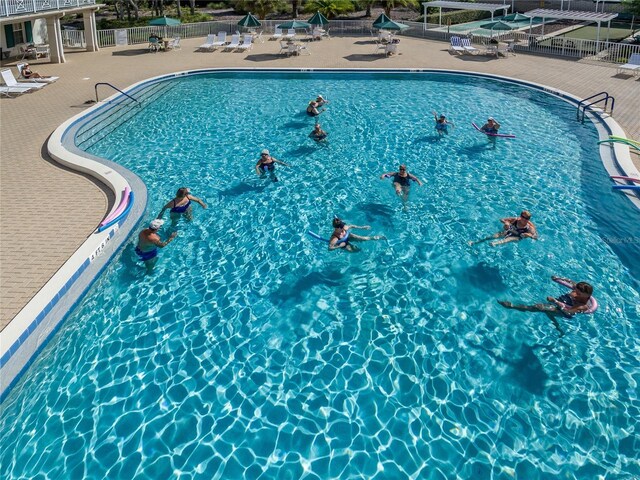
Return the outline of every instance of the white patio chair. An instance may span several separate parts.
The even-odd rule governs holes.
[[[180,42],[180,37],[176,37],[170,41],[167,48],[176,50],[181,49]]]
[[[460,37],[456,36],[452,36],[450,39],[450,46],[449,50],[454,52],[455,53],[459,53],[464,54],[466,51],[464,47],[462,45]]]
[[[48,45],[37,45],[35,46],[36,52],[36,58],[49,58],[50,56],[50,49]]]
[[[298,54],[301,55],[311,55],[310,51],[308,50],[306,45],[302,44],[300,45],[298,45]]]
[[[496,52],[496,56],[499,58],[501,55],[507,58],[510,52],[508,43],[499,43],[497,46]]]
[[[245,35],[243,41],[237,48],[243,51],[247,51],[252,49],[253,45],[252,41],[253,39],[252,35]]]
[[[19,75],[18,79],[24,81],[21,83],[27,83],[31,82],[36,83],[52,83],[58,80],[60,78],[56,76],[52,76],[37,78],[27,79],[23,77],[22,72],[23,68],[25,67],[26,63],[18,63],[16,66],[18,70]]]
[[[288,56],[294,55],[298,55],[300,50],[300,46],[296,44],[292,43],[288,43],[290,44],[287,44],[288,50],[287,52]]]
[[[211,48],[213,50],[217,49],[218,47],[222,47],[228,43],[226,38],[227,34],[227,32],[225,31],[218,32],[217,39],[212,43]]]
[[[27,84],[27,82],[18,82],[15,78],[12,71],[9,69],[4,69],[0,73],[4,82],[7,87],[20,87],[26,89],[39,89],[45,87],[48,83],[35,83],[31,82]]]
[[[287,41],[285,40],[280,40],[280,52],[279,50],[278,54],[288,54],[288,49],[289,45]]]
[[[0,95],[10,97],[13,95],[17,96],[34,91],[34,89],[25,87],[11,87],[2,85],[4,86],[0,86]]]
[[[271,35],[270,39],[281,39],[283,36],[282,31],[280,28],[276,27],[274,33]]]
[[[472,46],[469,38],[461,38],[461,46],[463,47],[464,51],[474,55],[479,53],[481,51],[475,47]]]
[[[617,73],[631,73],[635,76],[636,75],[640,75],[640,53],[634,53],[628,58],[627,63],[617,66]]]
[[[208,34],[205,43],[199,46],[196,50],[213,50],[214,48],[214,43],[216,38],[216,34]]]
[[[240,43],[240,38],[239,34],[235,34],[231,36],[231,41],[228,45],[224,46],[223,50],[228,51],[226,50],[232,51],[239,47]]]
[[[293,38],[296,36],[296,30],[294,29],[288,29],[287,34],[283,36],[286,38],[292,39]]]

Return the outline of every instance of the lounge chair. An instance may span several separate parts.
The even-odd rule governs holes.
[[[281,39],[283,36],[282,31],[281,29],[276,27],[274,33],[275,34],[272,34],[270,38],[273,39]]]
[[[30,93],[35,89],[21,86],[18,87],[0,86],[0,95],[10,97],[13,95],[21,95],[25,93]]]
[[[240,36],[238,34],[234,34],[233,36],[232,34],[231,42],[222,49],[224,50],[228,50],[232,51],[239,47],[240,44],[239,39]]]
[[[208,34],[205,43],[199,46],[196,50],[213,50],[214,48],[214,43],[216,39],[216,35],[214,34]]]
[[[283,36],[286,38],[292,39],[293,38],[296,36],[296,30],[294,29],[288,29],[287,34]]]
[[[25,79],[22,74],[23,67],[27,64],[23,63],[18,63],[16,66],[18,70],[19,74],[18,79],[24,81],[21,83],[52,83],[58,80],[60,78],[56,76],[50,76],[46,77],[36,78]]]
[[[464,54],[466,51],[464,47],[462,45],[460,37],[456,36],[452,36],[450,39],[450,46],[449,50],[454,52],[455,53],[459,53]]]
[[[640,53],[633,53],[628,59],[626,64],[618,65],[617,68],[617,73],[627,73],[631,72],[635,76],[636,74],[640,75]]]
[[[461,43],[462,48],[463,47],[464,51],[474,55],[479,53],[481,51],[477,48],[472,46],[469,38],[462,38],[460,39]]]
[[[252,49],[253,45],[252,41],[253,37],[250,35],[245,35],[243,41],[237,48],[241,50],[246,51]]]
[[[167,48],[176,50],[181,49],[180,42],[180,37],[175,37],[174,39],[170,40],[168,45]]]
[[[10,69],[5,69],[0,72],[3,80],[7,87],[20,87],[24,89],[39,89],[45,87],[48,83],[39,83],[29,82],[27,85],[27,82],[18,82]]]
[[[214,50],[219,47],[222,47],[227,44],[227,38],[226,40],[227,33],[226,31],[222,31],[217,33],[217,40],[213,41],[212,45],[211,43],[211,48]]]

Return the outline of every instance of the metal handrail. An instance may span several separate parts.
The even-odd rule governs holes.
[[[99,102],[97,89],[99,85],[105,85],[109,86],[115,90],[129,98],[139,104],[138,100],[126,93],[109,83],[105,82],[100,82],[95,84],[94,89],[95,89],[96,103]]]
[[[603,101],[605,102],[603,110],[606,111],[608,104],[610,98],[611,100],[611,108],[609,113],[612,114],[614,109],[615,103],[615,98],[607,93],[603,91],[586,98],[580,101],[577,108],[577,115],[576,119],[582,123],[584,123],[584,119],[586,114],[586,109],[592,106]],[[597,97],[602,97],[596,99],[589,103],[584,103]],[[582,109],[582,117],[579,115]]]

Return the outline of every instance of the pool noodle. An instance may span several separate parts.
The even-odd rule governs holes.
[[[126,186],[123,191],[123,194],[120,203],[116,209],[99,224],[100,227],[105,225],[115,218],[120,215],[126,206],[129,198],[130,188],[129,186]]]
[[[614,185],[613,184],[612,189],[621,190],[636,190],[640,191],[640,185]]]
[[[322,241],[328,243],[330,242],[330,240],[322,237],[319,235],[311,231],[307,231],[308,235],[317,240]]]
[[[625,180],[633,182],[640,183],[640,178],[629,177],[623,176],[610,176],[611,179],[616,179]]]

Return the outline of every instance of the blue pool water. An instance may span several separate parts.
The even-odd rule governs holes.
[[[282,74],[234,73],[180,78],[161,98],[89,150],[117,162],[139,175],[149,187],[148,223],[182,185],[209,204],[206,211],[196,205],[194,222],[177,224],[178,238],[163,251],[153,276],[136,263],[131,240],[4,401],[0,426],[1,478],[292,478],[475,478],[630,478],[640,475],[638,444],[639,418],[640,224],[637,211],[623,195],[613,193],[597,152],[595,127],[575,123],[575,107],[541,92],[489,79],[433,74]],[[564,292],[549,279],[554,274],[591,282],[601,306],[596,314],[552,321],[543,314],[514,312],[497,305],[497,298],[533,303]],[[362,243],[360,253],[332,252],[305,234],[309,229],[329,237],[334,214],[386,236],[388,241]],[[499,218],[516,214],[524,208],[532,211],[541,239],[496,248],[466,243],[499,230]],[[400,161],[426,183],[413,186],[406,208],[379,174],[395,169]],[[318,92],[332,101],[320,118],[330,142],[320,146],[307,137],[314,124],[302,111]],[[263,147],[292,166],[278,169],[279,183],[257,178],[253,167]],[[493,143],[470,127],[491,115],[518,138]],[[430,111],[444,112],[457,126],[447,138],[436,137]],[[167,221],[162,236],[174,228]]]

